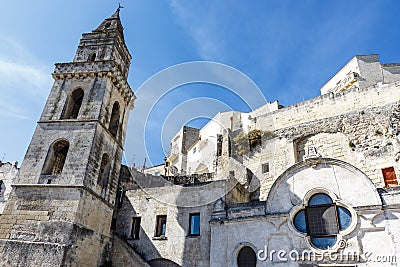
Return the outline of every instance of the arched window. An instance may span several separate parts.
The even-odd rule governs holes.
[[[111,167],[111,162],[109,157],[107,153],[104,153],[102,157],[97,183],[103,187],[106,187],[108,183],[108,180]]]
[[[67,155],[69,147],[69,143],[64,140],[60,140],[56,142],[49,148],[45,163],[42,170],[42,175],[60,175],[62,172],[63,168]]]
[[[95,61],[96,57],[96,53],[92,53],[89,57],[88,61],[92,61],[91,62]]]
[[[119,126],[120,111],[120,107],[118,102],[115,102],[112,109],[112,112],[109,126],[109,130],[111,134],[115,137],[116,137],[118,132]]]
[[[4,201],[5,199],[4,200],[5,195],[6,187],[3,181],[4,180],[0,180],[0,201]]]
[[[241,248],[239,252],[237,257],[237,261],[238,267],[256,267],[256,263],[257,259],[256,258],[256,254],[252,248],[248,246],[243,246],[245,247]]]
[[[76,119],[78,116],[80,108],[82,104],[82,101],[84,96],[84,92],[80,87],[72,92],[70,96],[68,96],[66,104],[64,108],[63,114],[61,118],[64,119]]]
[[[104,60],[104,59],[106,55],[107,48],[105,47],[104,46],[101,52],[100,59],[103,60]]]
[[[303,209],[297,212],[294,217],[293,224],[298,231],[310,237],[310,241],[316,248],[323,249],[328,249],[333,247],[337,241],[337,235],[342,231],[347,229],[351,225],[352,220],[350,211],[344,207],[336,205],[332,198],[326,194],[322,193],[316,193],[308,201],[307,206]]]

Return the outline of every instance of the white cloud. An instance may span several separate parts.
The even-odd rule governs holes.
[[[202,7],[203,6],[185,6],[185,4],[189,5],[191,4],[195,5],[195,2],[185,2],[174,0],[170,0],[169,3],[173,13],[177,16],[177,22],[183,27],[192,38],[195,41],[200,57],[205,60],[219,60],[222,54],[223,48],[220,43],[216,42],[215,39],[216,33],[215,28],[216,24],[214,20],[215,19],[213,15],[207,12],[201,12],[203,15],[199,17],[192,11]],[[206,5],[206,4],[202,2],[202,5]],[[204,14],[208,14],[207,16]]]
[[[15,87],[19,87],[22,91],[31,95],[37,95],[41,96],[45,94],[49,90],[48,86],[51,79],[51,75],[45,71],[43,67],[26,65],[23,63],[17,63],[6,61],[0,58],[0,76],[2,80],[5,85]],[[34,89],[36,90],[29,90]]]
[[[30,118],[32,114],[36,114],[39,103],[41,104],[44,101],[51,86],[52,79],[50,74],[50,70],[41,62],[34,57],[31,52],[16,42],[7,38],[0,37],[0,92],[2,96],[0,103],[1,116],[13,117],[17,119],[25,119]]]

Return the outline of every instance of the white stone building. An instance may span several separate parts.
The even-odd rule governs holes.
[[[0,214],[3,213],[6,201],[8,200],[10,192],[11,192],[11,186],[14,180],[18,173],[18,162],[1,162],[0,160]]]

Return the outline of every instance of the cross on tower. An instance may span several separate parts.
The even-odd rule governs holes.
[[[119,3],[117,4],[119,5],[117,10],[120,11],[121,8],[125,8]]]

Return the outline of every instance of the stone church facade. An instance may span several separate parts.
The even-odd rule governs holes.
[[[184,126],[171,141],[171,152],[163,165],[141,170],[121,165],[127,122],[135,97],[127,81],[131,57],[124,40],[123,28],[117,11],[90,33],[83,34],[73,62],[56,64],[53,75],[54,83],[23,162],[17,174],[14,167],[4,182],[4,210],[0,217],[0,266],[216,266],[397,266],[400,259],[400,190],[397,179],[400,169],[400,64],[380,64],[377,55],[356,56],[321,88],[321,96],[285,108],[277,102],[269,103],[249,113],[233,112],[220,113],[201,129]]]

